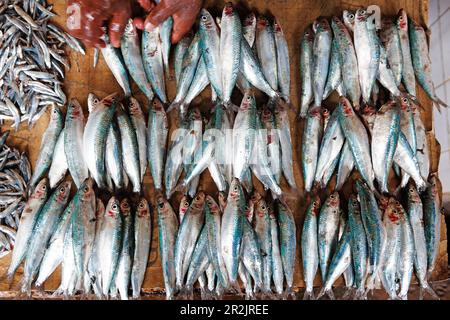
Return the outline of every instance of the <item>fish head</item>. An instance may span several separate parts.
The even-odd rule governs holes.
[[[327,18],[323,17],[321,17],[314,21],[313,25],[313,29],[317,35],[317,33],[326,32],[330,32],[331,30],[331,28]]]
[[[355,22],[361,22],[366,21],[369,15],[366,9],[365,8],[361,8],[357,10],[355,16]]]
[[[249,14],[248,14],[244,20],[243,25],[245,27],[249,27],[255,25],[256,25],[256,15],[252,12]]]
[[[249,109],[251,105],[255,103],[255,99],[253,93],[251,92],[246,92],[243,98],[241,103],[240,108],[241,111],[245,111]]]
[[[84,119],[84,116],[82,108],[78,100],[73,98],[73,99],[70,100],[68,107],[67,116],[71,118],[72,119]]]
[[[343,19],[346,24],[351,25],[353,26],[355,22],[355,13],[351,11],[347,10],[344,10],[343,13]]]
[[[105,106],[108,107],[112,106],[112,105],[118,101],[118,94],[116,93],[114,93],[105,97],[101,100],[100,104]]]
[[[162,103],[158,98],[154,98],[151,105],[152,106],[152,110],[156,112],[163,112],[165,111],[164,107]]]
[[[147,200],[143,197],[142,196],[138,204],[136,214],[137,217],[145,217],[150,216],[150,208]]]
[[[388,197],[384,195],[382,195],[379,200],[379,208],[383,211],[385,211],[387,209],[389,202],[389,197]]]
[[[264,123],[266,123],[272,121],[272,113],[269,108],[265,107],[264,107],[261,113],[261,118]]]
[[[220,215],[221,213],[220,207],[219,206],[212,196],[208,195],[207,195],[205,200],[206,204],[208,207],[210,211],[213,215]]]
[[[218,198],[219,204],[221,208],[222,212],[224,210],[227,204],[227,195],[223,192],[219,192]]]
[[[428,191],[433,198],[435,198],[438,194],[438,179],[436,175],[435,174],[431,174],[429,180],[429,186]]]
[[[262,198],[261,194],[257,191],[255,190],[252,195],[250,199],[250,201],[253,205],[254,204],[261,200]]]
[[[181,200],[180,202],[179,213],[180,216],[185,215],[190,205],[189,200],[187,195],[184,195]]]
[[[231,2],[227,2],[224,7],[223,12],[223,16],[230,16],[234,14],[236,14],[235,9],[234,11],[233,3]]]
[[[89,93],[88,96],[88,106],[89,112],[91,112],[99,105],[100,101],[99,97],[97,96],[93,93]]]
[[[349,198],[348,205],[350,210],[351,207],[352,209],[352,211],[357,214],[360,210],[360,204],[356,195],[355,194],[351,194]]]
[[[277,18],[276,17],[273,24],[274,32],[278,33],[283,34],[283,31],[281,26]]]
[[[99,218],[104,215],[105,211],[105,207],[103,202],[102,200],[98,198],[96,204],[96,209],[95,214],[96,218]]]
[[[322,116],[324,120],[324,121],[328,121],[330,117],[330,113],[329,109],[325,108],[323,108],[322,111]]]
[[[376,109],[374,106],[367,104],[366,104],[362,107],[361,112],[363,116],[372,116],[376,115],[377,110]]]
[[[320,196],[315,196],[315,197],[312,201],[310,205],[310,212],[312,215],[317,216],[319,213],[320,209],[321,201],[319,197]]]
[[[129,200],[128,198],[124,198],[120,203],[120,210],[121,214],[125,217],[129,216],[131,212],[131,209],[130,205]]]
[[[230,188],[227,202],[230,201],[232,201],[237,202],[241,196],[242,196],[243,192],[241,184],[237,178],[233,178]]]
[[[304,32],[303,36],[306,41],[312,44],[314,40],[314,32],[312,26],[313,25],[309,25],[304,31]]]
[[[353,116],[354,115],[354,111],[352,106],[350,102],[347,98],[342,96],[342,97],[339,98],[339,100],[342,110],[343,115],[347,117],[349,116]]]
[[[51,116],[50,114],[51,120],[52,121],[58,121],[62,120],[63,116],[61,111],[59,107],[54,104],[53,105],[51,111]]]
[[[272,220],[277,220],[277,216],[275,211],[274,208],[273,202],[269,202],[271,203],[268,203],[269,217]]]
[[[56,192],[56,201],[58,201],[60,203],[65,203],[67,200],[70,194],[71,186],[71,182],[67,181],[64,181],[58,186],[55,192]]]
[[[84,201],[88,201],[94,199],[95,199],[94,182],[92,178],[90,177],[83,182],[79,189],[80,194],[80,198]]]
[[[138,100],[133,97],[130,97],[129,100],[129,105],[128,103],[129,110],[131,115],[142,118],[144,117],[143,113]]]
[[[408,19],[406,11],[404,9],[400,9],[400,10],[397,16],[397,27],[399,30],[406,31],[408,30]]]
[[[269,26],[269,22],[268,20],[265,16],[259,15],[257,18],[256,24],[256,28],[259,30],[262,30],[268,27]]]
[[[34,190],[30,198],[35,199],[46,199],[49,191],[49,182],[48,178],[43,178],[37,185]]]
[[[329,196],[327,200],[328,204],[330,207],[334,207],[338,208],[340,204],[340,199],[339,194],[338,192],[334,192]]]
[[[209,12],[209,11],[203,8],[200,13],[200,28],[202,28],[206,30],[213,30],[217,28],[214,19],[210,13]]]
[[[322,108],[320,107],[312,107],[314,108],[310,108],[309,112],[309,116],[311,117],[320,118],[322,117]]]
[[[205,199],[205,194],[203,191],[199,191],[192,201],[191,206],[191,208],[197,209],[200,213],[202,211],[200,210],[204,207]]]
[[[129,19],[125,27],[124,34],[125,37],[130,37],[130,38],[139,36],[138,35],[137,30],[134,24],[132,19]]]
[[[419,194],[417,190],[412,182],[411,181],[408,185],[408,198],[410,202],[417,203],[421,203],[421,199]]]
[[[400,220],[400,213],[399,209],[398,202],[395,198],[390,198],[388,202],[388,205],[384,213],[384,215],[383,220],[393,224],[399,224]]]
[[[398,99],[400,106],[401,110],[404,112],[411,112],[411,104],[409,99],[404,95]]]
[[[260,200],[256,202],[255,207],[255,212],[260,218],[267,216],[269,213],[269,209],[265,200],[264,199],[260,199]]]
[[[120,205],[119,201],[116,197],[112,197],[109,201],[107,205],[107,207],[105,211],[105,217],[110,217],[115,219],[119,218],[120,210]]]

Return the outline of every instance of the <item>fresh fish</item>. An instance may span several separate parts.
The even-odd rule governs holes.
[[[193,36],[192,32],[188,32],[176,45],[174,51],[174,59],[175,79],[178,85],[179,82],[183,63],[183,60],[189,46],[190,46]]]
[[[141,54],[140,41],[138,33],[136,28],[133,23],[131,19],[130,19],[125,27],[125,31],[122,37],[121,44],[121,51],[123,56],[124,62],[131,76],[140,89],[144,94],[149,101],[153,100],[154,94],[151,85],[146,76],[144,68],[143,61]]]
[[[288,183],[290,187],[296,189],[296,184],[293,169],[293,147],[290,129],[289,119],[287,110],[282,104],[278,104],[274,112],[275,116],[277,131],[279,135],[279,139],[281,148],[281,165],[284,176]]]
[[[175,250],[179,224],[175,213],[167,200],[165,200],[162,196],[158,196],[156,201],[157,205],[158,219],[159,244],[164,281],[166,293],[166,298],[169,300],[173,299],[176,288]]]
[[[150,172],[152,176],[155,189],[162,190],[163,180],[164,164],[166,152],[166,147],[168,132],[168,118],[160,101],[156,99],[152,103],[149,112],[147,140],[147,156],[149,164]]]
[[[412,104],[412,109],[414,120],[415,128],[417,143],[417,150],[416,155],[420,170],[421,176],[427,179],[430,173],[430,150],[428,142],[427,132],[424,124],[422,120],[420,111]]]
[[[222,254],[228,274],[231,287],[237,287],[237,281],[239,261],[239,256],[241,241],[243,233],[243,228],[244,212],[246,204],[244,193],[238,179],[234,178],[230,186],[227,202],[222,218],[221,235],[221,250]]]
[[[166,90],[164,67],[163,60],[162,43],[159,34],[160,26],[150,31],[144,30],[142,38],[142,45],[141,49],[145,73],[151,84],[154,91],[160,100],[163,104],[167,104],[168,102],[166,94]]]
[[[121,249],[119,253],[119,259],[115,279],[115,287],[119,292],[121,300],[128,300],[128,293],[129,285],[131,278],[131,271],[133,262],[134,244],[133,223],[134,223],[128,198],[124,198],[120,203],[120,211],[122,215],[122,242]]]
[[[264,199],[260,199],[255,205],[255,212],[253,226],[257,236],[258,241],[261,252],[263,275],[263,293],[270,295],[272,292],[271,288],[272,278],[272,267],[273,263],[272,250],[272,244],[271,227],[269,213],[269,207]]]
[[[281,151],[282,147],[280,143],[280,136],[278,133],[277,128],[276,117],[268,107],[264,107],[261,113],[261,119],[264,129],[267,130],[267,148],[268,154],[271,170],[273,172],[276,183],[280,183],[281,175],[282,171],[281,166]]]
[[[123,165],[122,152],[122,144],[120,134],[120,132],[117,124],[114,120],[109,127],[107,138],[106,140],[105,155],[105,165],[107,170],[107,174],[110,176],[116,187],[116,188],[120,189],[124,187],[125,183],[125,179],[124,175],[126,175]]]
[[[313,48],[313,66],[312,73],[313,81],[314,103],[314,107],[320,107],[322,104],[323,97],[329,69],[331,51],[332,33],[329,23],[326,18],[321,18],[315,21],[313,26],[315,33]]]
[[[8,281],[11,282],[15,272],[21,263],[26,257],[31,241],[34,237],[34,229],[40,215],[41,210],[45,203],[49,192],[48,179],[44,177],[37,185],[26,204],[23,210],[18,230],[16,235],[16,239],[10,265],[7,272]]]
[[[389,90],[390,93],[395,97],[401,96],[401,93],[396,82],[395,76],[389,64],[386,49],[380,44],[380,58],[379,73],[377,78],[384,87]]]
[[[352,33],[354,32],[355,20],[355,12],[351,11],[345,10],[343,12],[343,21],[348,30]]]
[[[338,112],[339,120],[342,129],[351,149],[355,163],[355,165],[366,183],[368,184],[370,189],[374,191],[373,179],[374,181],[374,175],[370,151],[370,143],[367,131],[360,119],[355,113],[349,101],[345,97],[341,97]]]
[[[290,84],[291,80],[290,71],[289,54],[288,45],[284,34],[281,26],[278,20],[275,20],[273,26],[276,48],[277,66],[277,70],[278,86],[284,100],[289,104],[290,102]]]
[[[231,95],[236,83],[237,78],[240,65],[241,54],[242,28],[241,22],[238,14],[232,3],[226,3],[222,13],[220,39],[220,55],[221,65],[222,99],[225,106],[228,106],[231,102]]]
[[[273,90],[278,90],[278,81],[277,58],[277,52],[275,36],[273,27],[270,24],[267,18],[263,16],[258,16],[256,24],[256,42],[255,40],[257,54],[260,62],[261,62],[262,70],[265,77]]]
[[[83,137],[85,122],[83,111],[81,106],[77,100],[73,99],[69,102],[66,118],[64,129],[64,148],[66,156],[68,168],[75,185],[79,188],[81,185],[89,175],[89,171],[83,155]]]
[[[117,104],[113,95],[105,98],[96,104],[93,104],[85,128],[83,138],[83,153],[87,165],[91,174],[100,189],[105,186],[105,156],[106,142],[108,133],[108,129],[113,118]]]
[[[319,266],[318,231],[318,221],[317,217],[320,209],[320,201],[319,197],[315,197],[309,205],[306,212],[301,238],[301,249],[303,268],[303,272],[306,289],[303,299],[314,299],[313,282]]]
[[[100,49],[105,62],[111,71],[120,87],[121,87],[126,97],[131,96],[131,89],[129,81],[127,69],[123,58],[120,49],[115,48],[109,43],[109,39],[107,35],[104,35],[106,42],[105,40],[106,46]]]
[[[60,134],[56,143],[52,161],[48,174],[49,182],[50,189],[53,189],[65,176],[67,172],[68,168],[67,158],[66,158],[64,142],[65,138],[65,129],[63,129]]]
[[[283,262],[281,254],[280,237],[280,232],[276,215],[274,210],[273,203],[269,207],[270,231],[271,238],[272,260],[272,280],[275,288],[275,292],[279,295],[283,295],[284,286],[284,277]]]
[[[399,31],[395,23],[389,18],[384,18],[382,21],[382,28],[380,32],[380,39],[383,45],[386,50],[386,53],[388,64],[394,76],[395,80],[396,86],[399,87],[401,83],[403,71],[403,57]]]
[[[361,94],[361,90],[359,82],[358,63],[355,50],[352,39],[348,30],[338,17],[334,16],[332,19],[332,29],[338,45],[340,55],[340,59],[342,74],[342,78],[345,90],[354,107],[358,110]]]
[[[388,183],[389,173],[393,163],[395,151],[396,152],[400,129],[400,109],[398,105],[395,101],[390,101],[382,106],[376,115],[374,125],[372,132],[372,142],[371,147],[373,167],[374,174],[379,186],[384,193],[388,193]]]
[[[337,90],[342,83],[342,73],[341,69],[339,49],[337,39],[333,38],[331,46],[330,63],[329,68],[328,77],[324,91],[323,99],[327,99],[334,90]],[[339,94],[342,95],[344,94]]]
[[[358,69],[361,89],[364,104],[370,101],[372,91],[379,71],[380,55],[379,40],[375,29],[369,20],[369,13],[364,9],[358,9],[356,12],[354,30],[354,45],[358,61]]]
[[[313,186],[314,178],[316,173],[317,165],[319,154],[320,143],[322,135],[323,125],[321,109],[316,107],[309,110],[306,120],[304,128],[303,136],[303,140],[309,143],[302,143],[302,167],[304,180],[305,190],[306,192],[310,192]]]
[[[204,192],[199,192],[193,200],[179,228],[175,246],[175,260],[176,282],[177,289],[181,289],[184,283],[184,279],[188,269],[195,246],[197,240],[203,227],[205,218],[204,212],[205,196]]]
[[[411,49],[408,28],[408,18],[405,10],[401,9],[398,14],[396,23],[399,35],[401,51],[403,59],[402,58],[403,63],[402,74],[402,80],[409,94],[416,96],[416,87],[415,76],[411,53]]]
[[[246,16],[242,25],[242,30],[243,36],[248,43],[250,47],[253,47],[255,41],[256,35],[256,26],[257,22],[256,15],[252,12]]]
[[[139,103],[135,98],[131,97],[128,107],[131,122],[136,133],[136,138],[138,143],[140,171],[140,180],[142,184],[142,182],[146,171],[147,165],[147,129],[144,115]]]
[[[314,37],[314,33],[310,25],[304,31],[300,46],[300,61],[301,83],[302,83],[301,90],[301,104],[299,117],[306,118],[309,107],[313,100],[313,68],[314,60],[313,51]]]
[[[129,116],[122,105],[119,105],[119,107],[117,110],[117,122],[121,137],[122,149],[123,166],[127,175],[129,177],[133,187],[133,192],[139,193],[141,190],[141,175],[140,170],[141,164],[139,158],[141,152],[138,144],[137,135],[137,131],[134,126]],[[141,134],[139,137],[142,138]],[[142,134],[142,131],[139,132]]]
[[[242,219],[242,228],[241,255],[241,259],[243,264],[245,268],[251,276],[254,282],[254,290],[255,292],[263,288],[263,266],[261,250],[256,232],[252,227],[250,223],[247,219]]]
[[[96,223],[95,234],[94,245],[88,267],[88,272],[91,279],[93,290],[95,294],[100,299],[102,290],[101,285],[101,279],[100,258],[100,254],[99,250],[100,246],[100,234],[102,231],[105,212],[105,207],[103,201],[97,197],[96,207],[96,211],[95,215]]]
[[[51,113],[50,122],[42,137],[41,144],[38,157],[35,164],[35,169],[32,177],[30,182],[30,186],[35,186],[43,177],[46,173],[50,166],[52,161],[53,155],[58,138],[63,128],[64,124],[64,119],[61,110],[57,107],[53,105]]]
[[[171,16],[167,18],[167,19],[163,21],[159,27],[159,36],[161,40],[161,46],[163,62],[166,77],[169,77],[169,64],[170,54],[172,42],[172,30],[174,22],[172,17]]]

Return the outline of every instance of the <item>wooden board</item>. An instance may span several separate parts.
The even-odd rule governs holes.
[[[389,0],[329,1],[322,0],[308,1],[280,0],[250,0],[237,3],[242,18],[250,9],[261,14],[276,15],[285,32],[289,46],[292,78],[291,91],[293,105],[297,108],[299,104],[300,86],[299,61],[299,44],[304,28],[319,16],[341,15],[343,9],[355,9],[373,4],[380,5],[383,15],[395,16],[400,8],[405,8],[411,17],[422,24],[426,24],[428,15],[428,1],[403,0],[393,1]],[[121,91],[107,67],[101,59],[96,69],[92,68],[93,50],[88,50],[86,57],[71,53],[71,69],[67,71],[65,90],[69,97],[79,99],[87,112],[86,99],[89,92],[93,92],[100,96]],[[291,128],[295,148],[294,161],[296,182],[300,190],[298,194],[290,194],[288,202],[296,217],[297,229],[297,239],[299,239],[306,205],[310,198],[303,193],[303,180],[300,167],[300,147],[302,143],[301,134],[304,125],[295,121],[295,112],[290,112]],[[42,134],[47,125],[49,116],[45,114],[32,131],[23,126],[20,131],[12,135],[8,143],[16,146],[21,150],[27,150],[32,164],[36,160]],[[156,226],[156,217],[154,212],[153,217],[154,227],[151,253],[144,285],[145,291],[160,291],[164,286],[160,263]],[[429,134],[429,139],[432,152],[432,172],[436,172],[438,167],[440,148],[434,137],[433,130],[432,107],[429,99],[427,99],[422,89],[418,89],[420,100],[424,106],[422,116]],[[441,242],[438,263],[433,278],[444,278],[447,272],[446,229],[443,219]],[[206,111],[211,108],[209,88],[192,104]],[[216,196],[217,190],[206,172],[201,178],[200,189]],[[60,15],[55,21],[64,26],[66,1],[54,1],[55,5],[54,10]],[[205,5],[214,15],[219,15],[225,2],[216,0],[206,0]],[[296,287],[303,287],[300,251],[298,244],[295,283]],[[145,195],[154,204],[152,180],[147,170],[144,185]],[[45,283],[45,289],[52,290],[58,287],[60,278],[59,270]],[[4,273],[10,261],[10,256],[0,259],[0,275]],[[175,95],[175,82],[172,78],[168,83],[168,96],[173,99]],[[170,125],[172,130],[176,127],[177,118],[175,113],[170,113]],[[173,207],[177,210],[180,197],[177,193],[171,201]],[[133,83],[133,91],[141,102],[146,101]],[[14,279],[14,286],[21,279],[22,267]],[[324,104],[330,107],[334,107],[336,96]],[[235,104],[239,104],[241,96],[237,93],[233,98]],[[0,282],[0,290],[8,290],[7,284]],[[263,192],[260,184],[255,181],[256,188]],[[287,185],[283,181],[282,188],[287,191]],[[319,275],[316,280],[317,285],[321,284]],[[351,191],[351,184],[346,187]],[[259,103],[263,102],[259,96]],[[323,193],[323,199],[329,192],[327,194]]]

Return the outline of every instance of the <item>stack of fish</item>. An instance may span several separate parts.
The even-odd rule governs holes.
[[[301,45],[302,79],[302,103],[300,115],[306,118],[303,139],[309,142],[302,145],[302,166],[306,191],[310,192],[314,186],[323,188],[328,184],[337,167],[337,180],[335,189],[339,191],[355,167],[373,192],[375,179],[379,190],[385,193],[389,192],[388,179],[393,164],[397,173],[402,179],[400,187],[405,187],[411,177],[421,192],[425,189],[430,170],[429,149],[424,125],[419,112],[420,105],[415,96],[415,78],[433,100],[442,104],[429,88],[432,87],[427,43],[424,30],[407,17],[404,10],[400,10],[396,25],[386,18],[379,36],[369,13],[364,9],[360,9],[355,13],[344,11],[344,24],[338,17],[333,17],[331,24],[324,18],[318,19],[311,28],[306,29]],[[335,89],[341,97],[339,106],[329,115],[329,111],[322,107],[323,101]],[[391,97],[383,100],[377,80],[388,92]],[[408,92],[403,92],[402,81]]]
[[[63,181],[54,190],[49,187],[47,178],[43,178],[37,185],[25,206],[25,213],[22,217],[7,276],[11,281],[19,266],[24,262],[24,270],[20,289],[22,294],[30,295],[33,282],[37,288],[42,289],[45,282],[60,264],[61,266],[61,283],[54,295],[63,295],[67,299],[80,291],[86,296],[92,292],[99,298],[115,297],[119,294],[121,299],[128,299],[130,286],[132,290],[132,298],[139,298],[146,270],[150,247],[152,225],[149,204],[142,197],[133,208],[127,196],[120,201],[115,197],[111,197],[106,206],[96,194],[92,178],[85,179],[71,201],[69,201],[71,182]]]
[[[430,185],[421,197],[412,183],[406,188],[404,206],[393,197],[377,200],[375,196],[365,184],[360,181],[356,182],[357,194],[351,195],[348,201],[348,212],[341,210],[343,205],[337,192],[330,195],[322,206],[319,197],[314,198],[307,209],[301,238],[303,271],[306,288],[304,298],[314,298],[313,282],[319,267],[323,286],[318,298],[326,294],[334,300],[332,286],[342,274],[348,291],[345,296],[360,299],[366,299],[367,293],[382,284],[390,299],[407,299],[413,273],[415,273],[420,289],[420,299],[425,291],[437,300],[438,298],[428,282],[435,266],[439,252],[441,215],[436,183],[438,179],[433,175],[430,179]]]
[[[31,166],[25,153],[21,153],[17,150],[9,147],[6,143],[10,131],[5,131],[0,137],[0,229],[0,257],[7,255],[16,245],[16,240],[18,237],[17,230],[20,222],[24,215],[23,214],[28,197],[28,183],[31,177]]]
[[[66,96],[62,90],[62,85],[65,74],[65,68],[70,68],[63,46],[67,45],[74,50],[84,54],[84,49],[79,41],[48,20],[56,15],[51,12],[53,5],[47,5],[46,1],[30,0],[5,0],[0,5],[0,89],[0,121],[8,120],[13,121],[13,127],[18,130],[20,123],[27,121],[30,128],[35,123],[51,104],[65,105],[66,101]]]
[[[270,204],[256,192],[248,200],[238,179],[234,179],[227,197],[224,193],[219,193],[219,204],[210,196],[199,191],[190,204],[186,197],[181,200],[178,217],[166,199],[162,195],[157,198],[158,221],[160,250],[167,299],[172,299],[177,295],[183,298],[193,298],[193,285],[198,282],[203,299],[220,298],[224,292],[240,293],[239,278],[245,290],[246,299],[252,299],[260,295],[267,298],[276,296],[286,298],[293,294],[293,277],[295,265],[296,245],[296,228],[293,215],[289,209],[278,200]]]

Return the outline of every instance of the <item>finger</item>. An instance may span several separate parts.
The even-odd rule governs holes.
[[[111,43],[114,47],[119,48],[120,46],[121,37],[122,37],[124,30],[129,18],[129,16],[128,12],[121,12],[114,15],[113,16],[110,22],[109,27],[109,35]]]
[[[173,15],[173,19],[174,17],[174,22],[171,41],[175,44],[191,29],[197,18],[197,16],[201,6],[201,1],[194,3],[185,10],[180,11]]]
[[[95,18],[93,19],[86,19],[86,21],[84,21],[84,26],[82,29],[83,33],[81,37],[84,42],[85,42],[87,46],[98,46],[103,44],[104,46],[104,42],[101,39],[102,35],[103,37],[104,32],[101,25],[103,23],[101,19]]]
[[[144,24],[146,31],[150,31],[163,22],[169,17],[173,15],[178,9],[178,6],[173,6],[167,7],[164,2],[162,2],[156,6],[153,10],[151,10],[146,19]]]
[[[139,5],[147,12],[148,12],[156,5],[152,2],[154,1],[148,0],[138,0]]]
[[[134,17],[133,23],[137,29],[143,30],[145,25],[144,22],[145,22],[144,18],[140,17],[136,17],[135,19]]]

